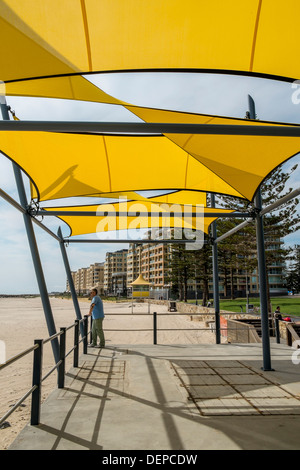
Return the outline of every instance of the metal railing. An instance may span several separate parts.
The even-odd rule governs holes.
[[[91,327],[89,331],[88,318],[90,317],[86,314],[82,320],[77,319],[73,324],[68,327],[61,327],[59,332],[44,340],[40,339],[36,339],[33,346],[6,361],[0,365],[0,371],[20,359],[33,352],[33,361],[32,386],[13,406],[5,415],[0,418],[0,425],[32,394],[31,405],[31,414],[30,425],[38,425],[40,422],[41,398],[41,391],[42,383],[57,369],[57,385],[59,389],[64,388],[65,380],[65,369],[66,359],[73,351],[73,367],[78,367],[79,361],[79,345],[83,342],[83,354],[87,354],[88,350],[88,336],[90,333],[90,341],[92,341]],[[52,341],[57,338],[60,338],[59,345],[59,360],[45,376],[42,376],[43,362],[43,349],[45,344]],[[131,331],[153,331],[153,344],[157,345],[157,335],[159,331],[212,331],[212,328],[158,328],[158,316],[157,312],[153,312],[153,323],[152,328],[140,329],[133,330],[133,329],[124,330],[124,327],[120,330],[116,329],[105,329],[105,331]],[[74,327],[74,343],[72,348],[66,353],[66,333]],[[186,316],[191,315],[186,313],[169,313],[159,313],[159,316]],[[131,313],[121,313],[116,314],[106,314],[112,316],[134,315]],[[207,316],[207,313],[193,313],[192,316]],[[83,334],[81,339],[79,339],[81,322],[83,325]],[[149,316],[149,313],[136,312],[137,316],[145,315]],[[220,328],[220,330],[228,330],[231,328]],[[92,328],[92,317],[91,321]]]
[[[158,317],[167,316],[183,316],[188,317],[203,316],[205,317],[210,316],[214,317],[214,313],[204,313],[198,312],[194,313],[181,312],[173,313],[169,312],[165,313],[161,312],[159,314],[156,312],[150,313],[145,313],[138,312],[134,313],[119,313],[117,314],[109,313],[105,315],[109,316],[130,316],[134,315],[139,316],[153,316],[153,321],[152,328],[127,329],[109,329],[105,328],[105,332],[123,332],[144,331],[153,332],[153,344],[156,345],[157,343],[157,336],[159,331],[186,331],[190,332],[193,331],[207,331],[214,332],[216,327],[204,328],[198,328],[200,327],[192,328],[163,328],[159,327],[158,321]],[[236,328],[220,327],[219,330],[222,331],[228,331],[232,329],[236,331],[244,328]],[[231,315],[233,313],[222,313],[222,316]],[[241,315],[239,312],[237,315]]]
[[[12,413],[31,395],[31,414],[30,425],[38,425],[40,422],[41,396],[41,391],[42,383],[57,369],[57,382],[58,388],[64,388],[65,378],[65,365],[66,359],[73,351],[73,366],[78,368],[79,358],[79,345],[83,342],[83,353],[86,354],[88,345],[88,317],[87,315],[81,320],[76,320],[73,324],[68,327],[62,327],[59,332],[44,340],[40,339],[36,339],[33,346],[0,364],[0,371],[20,359],[33,352],[33,361],[32,386],[13,406],[5,415],[0,418],[0,427]],[[43,362],[43,348],[45,344],[54,340],[56,338],[60,338],[59,347],[59,360],[54,366],[44,377],[42,376]],[[72,349],[66,353],[66,332],[74,327],[74,343]],[[79,324],[83,322],[84,332],[83,337],[79,339]]]

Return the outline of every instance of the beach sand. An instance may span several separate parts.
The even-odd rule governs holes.
[[[167,306],[150,304],[150,316],[148,312],[148,305],[141,303],[135,303],[133,309],[131,302],[105,302],[104,307],[106,316],[104,323],[106,346],[111,347],[124,344],[153,344],[153,338],[153,312],[158,312],[158,329],[176,329],[180,331],[158,331],[157,338],[157,344],[211,344],[215,342],[215,336],[212,331],[193,331],[194,328],[205,328],[205,323],[200,321],[194,322],[190,320],[190,315],[163,315],[159,317],[159,313],[167,313]],[[6,360],[33,346],[35,339],[45,339],[49,337],[48,331],[40,298],[0,298],[0,341],[4,342]],[[32,376],[33,352],[0,371],[0,418],[32,387]],[[8,427],[0,429],[0,450],[6,450],[22,429],[30,420],[31,399],[29,396],[24,403],[7,418]],[[51,297],[50,301],[57,332],[62,327],[69,327],[76,318],[72,300]],[[50,342],[44,345],[43,358],[43,378],[54,365],[53,353]],[[55,370],[42,384],[42,402],[57,385],[57,375]],[[74,328],[67,331],[67,352],[73,347]],[[89,302],[87,298],[79,302],[82,316],[86,315],[89,310]],[[71,353],[66,361],[66,371],[72,366],[73,355]],[[188,328],[192,331],[182,331]],[[135,330],[150,330],[148,331],[133,331]],[[80,354],[83,352],[81,344]]]

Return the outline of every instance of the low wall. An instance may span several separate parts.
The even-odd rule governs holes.
[[[215,313],[214,308],[205,307],[198,305],[181,302],[176,301],[176,307],[178,313],[182,313],[189,314],[191,321],[203,321],[207,322],[214,321],[215,317]],[[227,319],[233,319],[235,320],[251,318],[260,318],[259,316],[243,313],[232,312],[224,310],[219,311],[221,315],[220,322],[222,327],[226,328]],[[165,305],[168,306],[170,301],[164,300],[160,300],[150,299],[150,303],[153,304]],[[226,315],[222,316],[222,313]]]
[[[227,325],[228,330],[226,331],[227,337],[228,342],[233,343],[260,343],[261,340],[254,326],[250,324],[231,319],[228,318]]]

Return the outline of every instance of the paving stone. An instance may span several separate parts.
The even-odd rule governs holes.
[[[200,386],[197,385],[193,386],[186,387],[190,393],[192,398],[197,400],[199,398],[217,398],[228,397],[232,398],[234,397],[238,398],[241,396],[229,385],[212,385],[208,386],[204,385]]]
[[[228,375],[224,376],[229,383],[233,385],[242,384],[250,384],[252,385],[267,384],[271,383],[266,379],[256,374],[242,374],[238,375]]]
[[[293,397],[289,398],[284,397],[282,398],[249,398],[249,402],[255,407],[264,415],[300,415],[300,401]]]
[[[227,398],[217,399],[201,400],[197,401],[197,405],[202,415],[257,415],[260,413],[243,398],[237,398],[233,399]]]
[[[179,367],[183,369],[190,368],[196,368],[201,367],[199,368],[209,367],[205,361],[197,360],[179,360],[175,362],[172,362],[172,363],[175,368]]]
[[[275,385],[252,385],[236,385],[235,387],[244,397],[251,398],[271,398],[290,397],[291,395],[286,391]]]
[[[176,369],[178,373],[183,376],[184,375],[192,376],[193,375],[217,375],[215,371],[212,369],[207,367],[205,368],[193,368],[179,369],[181,368]]]
[[[214,368],[218,367],[223,368],[238,368],[242,367],[241,363],[239,361],[233,360],[210,360],[206,362],[209,367],[214,367]]]
[[[246,374],[257,374],[253,371],[252,371],[245,367],[218,367],[214,368],[214,370],[221,375],[229,375],[233,374],[237,375]]]
[[[183,382],[187,385],[209,385],[213,384],[217,385],[220,384],[225,385],[226,383],[221,377],[216,374],[214,375],[195,375],[182,377]]]

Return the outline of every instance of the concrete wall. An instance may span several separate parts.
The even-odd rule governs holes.
[[[207,322],[214,321],[215,317],[215,313],[214,308],[204,307],[198,305],[181,302],[176,302],[177,312],[182,313],[189,314],[191,321],[205,321]],[[221,318],[221,325],[223,322],[224,328],[226,325],[226,319],[232,319],[236,320],[250,318],[255,318],[257,317],[250,314],[230,312],[225,310],[220,310]],[[165,305],[168,306],[170,301],[162,300],[157,300],[151,299],[149,303],[153,304]],[[222,313],[224,314],[222,317]]]

